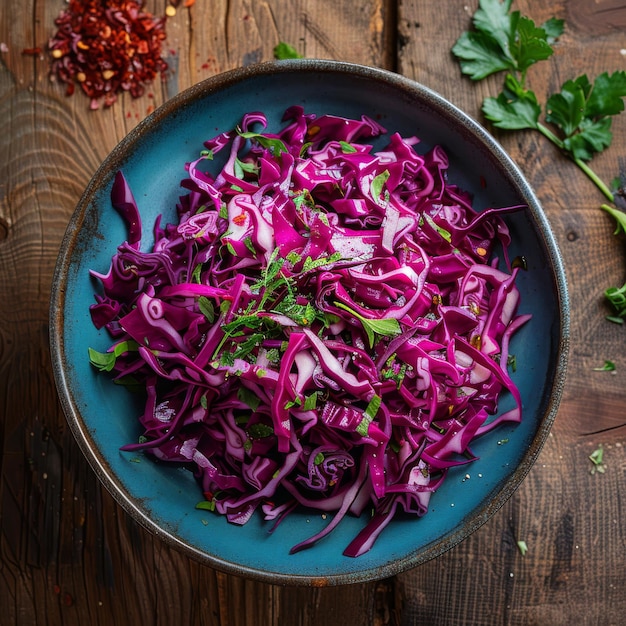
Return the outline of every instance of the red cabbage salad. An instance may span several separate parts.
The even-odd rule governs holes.
[[[518,314],[519,293],[515,281],[522,264],[508,259],[510,236],[502,214],[522,208],[511,206],[475,211],[470,194],[447,181],[448,155],[439,145],[420,155],[418,138],[389,133],[374,119],[307,114],[300,105],[287,108],[279,133],[270,133],[263,113],[247,113],[236,128],[206,141],[198,159],[187,164],[177,208],[178,223],[154,225],[154,244],[144,252],[140,211],[122,171],[116,173],[111,194],[112,204],[127,222],[128,238],[118,246],[107,274],[91,271],[101,288],[90,310],[94,326],[107,329],[113,345],[104,353],[89,349],[91,363],[112,373],[116,381],[145,393],[145,408],[139,418],[143,435],[122,449],[146,452],[159,460],[189,466],[199,483],[199,508],[211,510],[242,526],[256,513],[268,521],[270,533],[294,510],[317,510],[328,522],[324,529],[291,548],[292,553],[311,546],[332,531],[347,514],[368,519],[343,553],[354,558],[368,551],[384,528],[398,515],[422,516],[450,468],[472,462],[471,441],[504,423],[521,421],[521,397],[509,373],[514,356],[508,351],[511,337],[531,316]],[[503,394],[513,398],[512,409],[497,412]],[[223,164],[215,176],[209,173],[219,151]]]

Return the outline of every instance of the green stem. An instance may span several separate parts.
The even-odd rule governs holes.
[[[610,202],[614,202],[614,195],[610,190],[605,184],[585,162],[579,159],[575,158],[574,161],[578,166],[594,183]]]
[[[564,150],[564,144],[550,129],[538,122],[536,127],[538,131],[542,134],[547,138],[559,148]]]
[[[610,202],[614,202],[614,195],[606,185],[589,166],[587,163],[580,159],[572,156],[572,158],[575,163],[587,176],[596,186]],[[538,123],[536,129],[559,148],[565,151],[565,147],[562,141],[549,129],[540,123]]]

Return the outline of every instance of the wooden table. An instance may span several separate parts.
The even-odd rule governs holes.
[[[463,78],[449,48],[469,25],[477,0],[199,0],[168,18],[166,52],[177,71],[172,80],[154,83],[139,100],[124,96],[110,108],[91,112],[82,93],[66,98],[62,85],[50,81],[45,48],[64,0],[3,0],[0,24],[0,164],[0,624],[206,624],[235,625],[294,624],[565,625],[626,623],[624,503],[620,500],[626,489],[625,328],[605,320],[604,288],[625,281],[623,242],[613,235],[614,223],[598,208],[603,198],[574,167],[536,133],[497,134],[534,186],[560,244],[568,276],[572,308],[572,349],[565,392],[553,431],[530,475],[504,508],[470,538],[436,560],[393,578],[369,584],[318,589],[278,587],[230,576],[199,565],[167,547],[131,521],[98,482],[77,447],[57,401],[48,348],[48,309],[52,275],[61,239],[80,194],[102,159],[129,130],[172,94],[220,71],[273,58],[273,47],[282,39],[307,57],[333,58],[388,68],[424,83],[479,120],[481,99],[500,86],[501,77],[476,85]],[[550,6],[537,0],[521,0],[514,5],[540,23],[552,15],[566,19],[566,29],[552,60],[533,69],[531,84],[541,98],[571,76],[624,69],[626,11],[614,0],[563,0]],[[616,175],[626,137],[626,114],[614,120],[614,146],[593,162],[598,174],[608,182]],[[592,474],[589,454],[603,445],[606,472]],[[618,367],[614,374],[593,370],[609,359]],[[161,15],[167,3],[148,0],[147,9]],[[523,557],[516,541],[525,540],[529,551]],[[41,47],[43,54],[24,54],[23,49]]]

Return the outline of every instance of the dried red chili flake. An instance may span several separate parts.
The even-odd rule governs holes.
[[[67,85],[66,95],[72,95],[77,84],[90,99],[92,109],[98,109],[101,102],[106,107],[112,105],[123,90],[129,92],[134,99],[144,94],[145,85],[153,80],[158,73],[164,73],[167,69],[167,64],[161,55],[162,44],[165,39],[165,17],[157,18],[143,9],[143,4],[134,0],[72,0],[55,21],[58,30],[49,42],[52,60],[50,72]]]

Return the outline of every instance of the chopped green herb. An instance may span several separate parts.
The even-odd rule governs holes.
[[[138,350],[139,346],[137,342],[129,340],[118,343],[111,352],[101,352],[97,351],[92,348],[88,348],[89,359],[92,365],[102,371],[112,371],[118,357],[128,352],[133,352]]]
[[[216,504],[214,500],[206,500],[204,501],[198,502],[195,507],[196,509],[201,510],[214,511],[216,506]]]
[[[246,431],[251,439],[260,439],[268,437],[274,434],[274,430],[271,426],[261,423],[256,423],[247,427]]]
[[[191,282],[196,284],[200,284],[201,280],[202,264],[197,264],[194,268],[194,269],[191,275]]]
[[[279,363],[281,356],[280,350],[276,348],[272,348],[272,349],[266,351],[265,355],[268,361],[275,364]]]
[[[303,58],[292,45],[281,41],[274,47],[273,52],[275,60],[294,59]]]
[[[252,254],[256,256],[257,251],[255,247],[251,237],[249,236],[244,239],[244,243],[246,247]]]
[[[589,455],[589,458],[592,463],[592,467],[590,471],[592,475],[596,473],[605,473],[606,468],[606,464],[604,462],[604,449],[602,445],[601,445]]]
[[[377,204],[381,204],[381,197],[383,190],[385,184],[389,178],[390,174],[389,170],[384,170],[383,172],[374,177],[371,183],[370,190],[371,195],[374,200]],[[385,202],[388,200],[385,198]]]
[[[243,172],[255,174],[258,173],[258,166],[253,163],[241,161],[240,159],[236,158],[235,160],[236,172],[244,173]],[[244,177],[237,174],[238,179]]]
[[[210,299],[205,296],[199,296],[198,301],[198,306],[201,312],[206,318],[209,323],[213,323],[215,320],[215,307],[213,303]]]
[[[302,406],[302,410],[305,411],[313,410],[316,408],[319,395],[320,392],[315,392],[310,395],[305,397],[304,402]]]
[[[335,302],[334,305],[348,312],[360,321],[367,336],[370,349],[374,346],[376,334],[383,336],[394,336],[400,334],[401,328],[397,319],[393,318],[389,318],[373,319],[364,317],[346,305],[340,302]]]
[[[370,401],[363,414],[363,418],[356,428],[356,432],[362,436],[367,438],[370,423],[372,422],[380,406],[382,398],[379,396],[375,395]]]
[[[257,394],[248,388],[242,385],[240,385],[237,391],[237,398],[242,402],[248,406],[252,411],[256,411],[256,410],[260,404],[260,399]]]
[[[528,551],[528,547],[525,541],[523,540],[518,540],[517,542],[517,546],[522,556],[526,555]]]
[[[450,232],[439,225],[426,213],[424,213],[423,216],[425,220],[443,239],[449,243],[451,242],[452,236]]]
[[[293,400],[287,401],[284,406],[284,410],[288,410],[292,408],[301,406],[302,402],[302,400],[298,397],[297,397]]]
[[[381,396],[374,395],[368,404],[365,410],[364,415],[372,420],[375,417],[380,407],[382,400]]]
[[[234,366],[235,362],[235,355],[231,352],[225,351],[221,353],[219,361],[219,365],[226,367],[230,367]]]
[[[327,256],[323,256],[313,260],[310,256],[305,259],[302,270],[303,272],[307,272],[320,267],[334,263],[341,260],[342,256],[340,252],[336,252],[332,254]]]
[[[307,188],[294,194],[292,199],[297,210],[301,209],[302,205],[308,206],[312,208],[316,205],[311,195],[311,193]]]
[[[131,375],[125,375],[125,376],[118,378],[113,379],[114,384],[124,387],[127,391],[136,393],[140,393],[145,391],[145,383],[140,382],[135,376]]]
[[[598,371],[615,372],[616,368],[615,363],[609,360],[605,360],[603,365],[600,367],[593,368],[593,371]]]
[[[237,129],[238,134],[243,138],[255,141],[264,148],[270,150],[275,156],[279,156],[283,152],[289,152],[283,141],[277,138],[267,136],[260,133],[249,131],[244,132],[239,129]]]
[[[395,363],[396,355],[394,354],[387,360],[385,368],[381,372],[383,379],[388,380],[394,380],[399,390],[405,377],[408,365],[404,362],[399,365]]]

